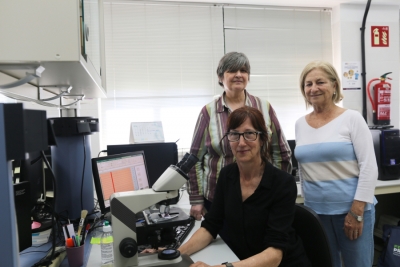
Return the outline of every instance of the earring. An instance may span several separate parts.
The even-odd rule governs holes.
[[[335,91],[333,95],[336,95],[336,93]]]

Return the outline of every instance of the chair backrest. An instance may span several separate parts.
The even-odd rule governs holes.
[[[313,267],[332,267],[332,258],[330,248],[326,234],[320,219],[316,213],[311,209],[305,206],[300,204],[296,204],[296,208],[294,220],[292,225],[295,230],[297,235],[302,239],[305,250],[308,257],[311,262]]]

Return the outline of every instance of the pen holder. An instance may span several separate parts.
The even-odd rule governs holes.
[[[70,267],[80,267],[83,265],[84,261],[84,245],[82,245],[78,247],[68,247],[66,248],[67,256],[69,264]]]

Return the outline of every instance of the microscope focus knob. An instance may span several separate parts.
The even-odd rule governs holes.
[[[121,255],[125,257],[126,258],[130,258],[136,255],[136,254],[138,250],[137,242],[132,238],[124,238],[120,243],[119,248]]]

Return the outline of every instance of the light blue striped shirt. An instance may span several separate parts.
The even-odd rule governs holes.
[[[305,117],[300,118],[296,123],[296,142],[295,155],[299,165],[303,193],[305,200],[305,205],[313,209],[319,214],[343,214],[347,213],[355,199],[361,201],[367,202],[365,210],[371,209],[371,204],[375,202],[374,193],[378,172],[372,138],[370,131],[362,116],[357,111],[348,110],[327,124],[319,128],[313,128],[306,121]]]

